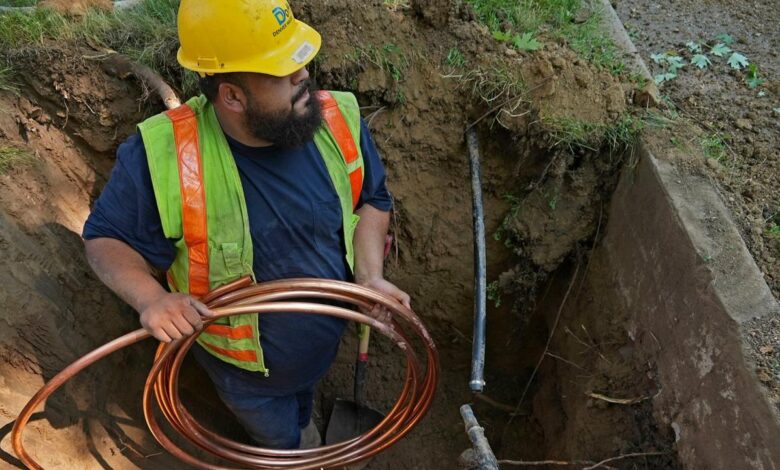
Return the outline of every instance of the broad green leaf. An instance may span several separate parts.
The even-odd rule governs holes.
[[[523,34],[522,36],[518,35],[514,36],[513,42],[514,46],[518,49],[526,51],[534,51],[539,50],[543,45],[533,37],[533,33],[528,32]]]
[[[727,54],[728,54],[733,51],[725,44],[723,43],[719,43],[712,47],[712,48],[710,52],[714,55],[718,57],[723,57]]]
[[[659,85],[665,82],[670,81],[677,77],[676,73],[667,72],[667,73],[660,74],[655,76],[654,80],[657,85]]]
[[[653,54],[651,55],[651,59],[657,64],[661,64],[665,62],[667,57],[668,56],[664,53],[660,53],[662,54]]]
[[[669,67],[669,70],[673,73],[677,72],[680,69],[684,67],[685,63],[684,59],[679,56],[667,56],[666,60]]]
[[[735,40],[732,36],[726,33],[722,33],[718,35],[717,34],[716,39],[719,41],[729,46],[733,44],[734,44]]]
[[[691,58],[691,63],[701,69],[707,68],[711,63],[710,59],[704,54],[696,54]]]
[[[507,42],[511,40],[512,38],[512,34],[501,31],[494,31],[493,30],[492,35],[495,39],[503,42]]]
[[[780,107],[776,108],[773,108],[774,113],[778,114],[779,116],[780,114]]]
[[[694,53],[698,54],[702,52],[702,49],[700,44],[693,41],[690,41],[686,43],[686,47],[693,53]]]
[[[738,52],[734,52],[728,59],[728,63],[733,69],[738,70],[746,67],[749,63],[746,57]]]

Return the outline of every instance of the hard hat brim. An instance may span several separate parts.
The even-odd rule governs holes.
[[[286,43],[277,48],[271,53],[256,57],[251,57],[244,60],[232,63],[223,63],[213,67],[207,67],[195,60],[185,57],[180,46],[177,55],[177,59],[182,67],[203,74],[210,74],[240,72],[260,73],[280,77],[289,75],[304,67],[315,58],[321,47],[321,36],[316,30],[305,23],[296,19],[293,31]]]

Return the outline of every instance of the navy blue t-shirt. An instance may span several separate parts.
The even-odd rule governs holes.
[[[228,142],[236,162],[245,196],[253,245],[253,268],[258,282],[297,277],[349,280],[349,270],[344,256],[342,219],[339,199],[320,153],[313,142],[296,149],[281,149],[274,146],[259,148],[246,146],[228,137]],[[134,248],[152,265],[163,271],[169,268],[175,257],[174,241],[164,236],[152,186],[146,154],[140,135],[136,133],[119,147],[115,166],[109,180],[85,224],[83,235],[85,239],[104,237],[119,239]],[[218,360],[226,374],[239,375],[257,383],[258,393],[273,396],[290,394],[312,386],[326,373],[336,353],[346,322],[333,317],[282,313],[260,315],[261,343],[269,376],[247,372]],[[368,204],[382,211],[390,211],[392,202],[385,185],[384,169],[366,124],[361,121],[361,149],[364,160],[364,180],[359,205]]]

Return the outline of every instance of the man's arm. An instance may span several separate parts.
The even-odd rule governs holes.
[[[355,253],[355,282],[359,284],[382,292],[394,298],[407,308],[411,308],[409,295],[391,283],[384,279],[383,271],[384,253],[384,246],[389,224],[389,213],[375,208],[369,204],[365,204],[355,212],[361,217],[356,229],[353,242]]]
[[[89,263],[102,282],[139,313],[142,326],[160,341],[167,342],[191,335],[203,327],[201,316],[211,316],[212,314],[205,305],[188,295],[168,292],[162,287],[154,276],[154,271],[141,255],[124,242],[111,238],[96,238],[85,241],[86,254]]]

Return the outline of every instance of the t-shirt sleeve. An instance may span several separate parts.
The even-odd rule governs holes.
[[[86,240],[105,237],[117,239],[127,244],[139,253],[154,267],[164,271],[169,268],[175,258],[175,248],[172,241],[166,238],[163,231],[153,189],[145,150],[140,135],[135,134],[122,144],[117,151],[117,159],[108,182],[95,204],[85,224],[82,236]]]
[[[386,179],[384,167],[365,121],[361,119],[361,151],[364,162],[364,180],[360,198],[358,204],[358,208],[365,204],[369,204],[377,209],[387,212],[391,210],[392,206],[392,198],[386,186]]]

